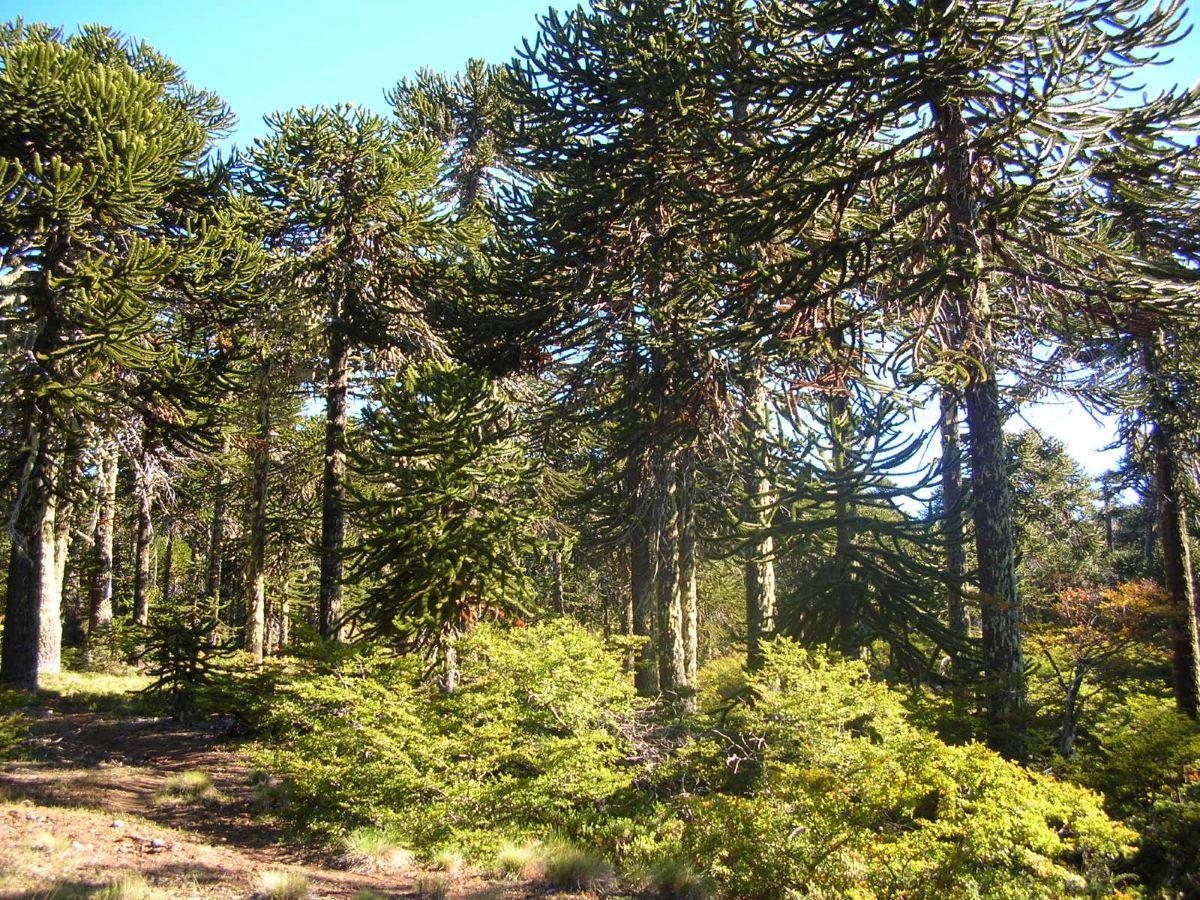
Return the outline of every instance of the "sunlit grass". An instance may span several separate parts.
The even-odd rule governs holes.
[[[158,895],[144,878],[135,874],[131,874],[120,877],[98,891],[88,895],[91,900],[150,900]]]
[[[65,701],[94,711],[133,714],[148,714],[158,711],[152,698],[138,693],[150,683],[149,677],[132,669],[114,671],[85,671],[65,670],[61,673],[43,676],[38,699],[43,702]]]
[[[194,802],[215,799],[220,796],[208,774],[200,771],[186,771],[169,777],[163,784],[156,795],[156,802],[164,804]]]
[[[452,880],[446,873],[434,873],[423,876],[417,880],[415,887],[418,896],[424,900],[445,900],[452,886]]]
[[[395,870],[409,867],[413,861],[413,854],[396,838],[385,830],[374,828],[358,828],[343,839],[342,858],[347,868],[356,871],[364,871]]]
[[[545,849],[538,841],[527,841],[523,843],[506,842],[501,845],[496,858],[496,866],[500,873],[509,877],[532,879],[541,878],[545,873],[544,855]]]
[[[292,872],[277,870],[269,870],[258,873],[256,884],[259,893],[269,900],[302,900],[310,895],[309,881],[304,876]]]
[[[563,842],[547,845],[544,857],[545,874],[548,881],[556,888],[575,891],[596,889],[612,879],[613,873],[612,867],[603,857],[568,843]]]

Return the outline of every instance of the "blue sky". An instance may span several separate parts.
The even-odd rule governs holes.
[[[240,118],[236,140],[243,144],[262,132],[262,115],[294,106],[349,102],[386,110],[382,92],[421,67],[454,72],[472,55],[496,62],[509,60],[522,38],[536,34],[535,18],[549,7],[548,0],[389,0],[211,0],[202,4],[161,0],[0,0],[0,19],[22,18],[70,27],[101,22],[147,40],[184,67],[196,85],[215,91],[229,102]],[[1121,453],[1102,450],[1112,439],[1110,426],[1096,422],[1077,404],[1066,402],[1034,405],[1008,423],[1011,429],[1034,425],[1041,433],[1061,439],[1091,472],[1098,473],[1115,464]],[[1191,85],[1200,79],[1200,30],[1184,39],[1173,51],[1174,61],[1147,73],[1146,84],[1152,91],[1176,83]]]
[[[495,62],[508,61],[522,38],[536,33],[535,16],[548,10],[549,0],[242,0],[208,0],[202,3],[156,0],[0,0],[0,19],[19,17],[73,28],[88,23],[107,24],[144,39],[185,68],[194,84],[214,91],[229,102],[239,117],[239,144],[262,132],[262,115],[294,106],[352,102],[387,111],[382,92],[422,67],[455,72],[473,55]]]

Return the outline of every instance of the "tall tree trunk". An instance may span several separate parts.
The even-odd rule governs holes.
[[[1195,720],[1200,710],[1200,640],[1185,487],[1188,474],[1169,416],[1163,408],[1169,401],[1168,390],[1159,384],[1158,356],[1164,349],[1160,333],[1154,341],[1147,341],[1143,352],[1144,364],[1151,383],[1153,421],[1149,440],[1154,456],[1159,518],[1159,530],[1163,559],[1163,585],[1170,598],[1172,609],[1171,635],[1173,683],[1176,705],[1181,711]]]
[[[54,668],[61,656],[61,592],[57,590],[56,526],[57,480],[60,455],[52,443],[52,422],[48,409],[38,402],[32,409],[29,446],[19,482],[14,521],[15,525],[7,581],[3,641],[0,647],[0,680],[23,689],[37,690],[41,672]]]
[[[1114,530],[1112,500],[1112,489],[1109,477],[1106,473],[1101,479],[1105,541],[1106,552],[1111,556],[1114,551]]]
[[[223,439],[214,489],[213,505],[206,556],[206,566],[204,586],[204,594],[205,604],[214,624],[219,626],[222,609],[221,609],[224,542],[227,508],[227,481],[224,466],[228,444],[227,439]],[[215,642],[218,638],[215,627],[210,638]]]
[[[632,589],[624,593],[621,604],[622,620],[622,627],[621,634],[632,638],[635,634],[635,609]],[[625,663],[625,670],[631,674],[637,671],[637,655],[632,649],[626,654]],[[624,549],[625,557],[625,567],[632,585],[632,573],[631,556],[628,546]]]
[[[987,286],[977,273],[983,253],[978,234],[972,183],[971,154],[961,107],[956,100],[933,104],[934,121],[939,133],[946,182],[947,214],[954,257],[950,283],[951,317],[964,347],[972,356],[972,372],[964,392],[971,467],[982,628],[983,657],[987,696],[988,740],[992,747],[1014,759],[1026,757],[1026,692],[1022,642],[1022,609],[1017,591],[1011,493],[1005,455],[1002,408],[996,375]]]
[[[173,572],[175,529],[174,519],[168,518],[165,528],[166,534],[166,541],[164,551],[163,569],[160,582],[161,586],[160,597],[164,606],[169,605],[173,587]]]
[[[342,639],[343,581],[343,566],[342,553],[345,537],[344,484],[345,462],[345,436],[349,374],[348,370],[350,343],[346,328],[342,322],[340,305],[335,305],[330,337],[326,415],[325,452],[322,504],[322,530],[319,601],[319,632],[324,639],[337,640]]]
[[[752,671],[761,667],[763,661],[762,642],[774,634],[776,626],[776,593],[774,559],[774,542],[770,530],[775,498],[770,466],[768,391],[760,369],[748,385],[747,396],[745,453],[747,461],[745,476],[746,506],[743,517],[749,532],[744,565],[744,579],[747,621],[747,666]]]
[[[969,633],[969,623],[963,595],[963,585],[966,563],[963,513],[962,454],[960,428],[959,401],[957,393],[949,388],[943,387],[940,392],[941,480],[943,512],[944,569],[947,597],[948,626],[953,635],[965,641]],[[955,669],[959,668],[961,656],[956,651],[951,658]]]
[[[562,564],[562,550],[556,547],[550,554],[550,563],[552,579],[551,584],[551,603],[557,614],[561,616],[566,614]]]
[[[659,692],[672,698],[678,697],[687,684],[680,582],[678,512],[676,500],[677,477],[674,461],[663,460],[656,478],[655,489],[656,560],[655,573],[659,647]]]
[[[77,441],[68,439],[58,486],[54,551],[54,575],[51,602],[42,620],[44,629],[40,642],[44,649],[40,672],[47,674],[61,672],[61,651],[65,626],[65,594],[68,560],[71,554],[72,536],[76,503],[83,466],[81,453]]]
[[[91,662],[101,661],[109,656],[113,616],[114,523],[118,467],[118,451],[115,443],[109,442],[101,450],[98,465],[98,510],[95,535],[93,542],[94,564],[89,599],[89,623],[85,651],[86,658]]]
[[[154,462],[150,453],[143,450],[135,476],[135,491],[138,503],[138,513],[135,552],[134,595],[134,621],[140,625],[147,625],[149,620],[149,604],[151,584],[151,555],[153,548],[154,535],[152,510],[153,499],[152,467]]]
[[[248,578],[247,627],[249,648],[255,663],[262,664],[264,656],[266,612],[266,582],[265,559],[270,457],[270,446],[272,438],[271,402],[264,372],[259,382],[258,433],[253,454],[253,489],[254,503],[250,533],[250,552]]]
[[[850,476],[847,448],[847,436],[851,428],[848,389],[848,385],[844,384],[833,390],[828,399],[829,430],[834,497],[833,502],[835,546],[833,559],[837,581],[837,597],[836,646],[846,655],[857,655],[860,649],[860,616],[858,587],[854,562],[854,547],[853,506],[848,495]],[[832,335],[832,362],[835,367],[841,368],[845,354],[843,332],[839,329]]]
[[[695,484],[695,472],[690,462],[681,467],[678,491],[680,592],[682,609],[686,680],[689,685],[695,686],[698,668],[699,624],[694,496]]]
[[[97,474],[91,491],[87,496],[88,507],[86,519],[77,526],[72,525],[68,542],[68,554],[70,562],[65,569],[66,581],[63,586],[64,640],[70,640],[74,645],[86,649],[87,631],[90,620],[90,586],[91,566],[87,564],[94,558],[94,544],[101,505],[99,485],[102,479],[98,476],[102,469],[103,452],[99,448],[95,455]],[[78,457],[79,473],[85,468],[85,456],[81,453]],[[81,500],[84,496],[81,485],[77,482],[76,493]]]
[[[966,392],[977,552],[981,601],[984,668],[988,683],[989,743],[1005,754],[1018,759],[1025,757],[1025,682],[1022,641],[1022,611],[1016,587],[1010,489],[1006,462],[998,386],[993,375],[970,385]]]
[[[1143,566],[1148,574],[1154,568],[1154,554],[1158,536],[1159,508],[1159,495],[1157,477],[1152,477],[1148,483],[1146,492],[1143,498],[1146,519],[1146,523],[1143,538]]]
[[[288,646],[290,639],[290,584],[286,576],[284,582],[280,587],[278,598],[278,614],[279,618],[277,650],[282,651]]]
[[[630,603],[633,613],[633,634],[644,640],[636,655],[635,684],[637,692],[642,697],[656,696],[659,684],[655,638],[654,560],[651,538],[650,517],[645,495],[645,476],[642,459],[635,452],[628,461],[627,484],[630,513],[629,545],[630,557]]]
[[[440,672],[437,680],[438,686],[443,693],[452,694],[457,690],[459,683],[459,655],[455,642],[458,636],[456,633],[450,633],[444,640],[437,652],[440,664]]]

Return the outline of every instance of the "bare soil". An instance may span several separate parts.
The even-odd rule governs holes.
[[[263,896],[257,881],[263,871],[291,872],[306,880],[312,897],[327,898],[436,896],[439,883],[449,879],[449,898],[514,898],[544,896],[547,890],[537,883],[497,882],[477,872],[432,873],[417,869],[363,873],[344,870],[330,849],[298,841],[261,814],[249,766],[237,740],[229,738],[227,723],[185,726],[167,720],[77,709],[66,703],[39,710],[26,760],[4,764],[0,771],[0,898],[82,898],[123,878],[141,876],[160,897],[246,898]],[[169,777],[189,770],[207,773],[215,790],[211,797],[181,801],[166,799],[160,793]]]

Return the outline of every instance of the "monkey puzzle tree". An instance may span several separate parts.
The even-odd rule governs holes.
[[[741,321],[740,310],[719,291],[719,250],[730,240],[711,216],[721,185],[719,160],[706,154],[705,135],[732,117],[732,109],[715,94],[716,75],[708,65],[708,18],[683,3],[663,0],[632,6],[610,2],[541,20],[542,34],[513,65],[511,94],[520,109],[520,161],[529,175],[504,196],[507,215],[500,228],[499,292],[526,321],[540,314],[542,346],[562,369],[560,398],[563,415],[612,423],[601,480],[621,484],[625,502],[617,517],[629,545],[635,632],[648,639],[638,664],[638,688],[644,694],[687,695],[688,679],[685,595],[690,596],[692,474],[701,438],[720,431],[725,414],[726,364],[715,348]]]
[[[398,361],[438,350],[440,343],[424,313],[453,232],[436,207],[439,152],[431,143],[419,140],[379,116],[347,106],[329,108],[303,109],[267,117],[270,134],[249,149],[248,189],[268,209],[268,244],[288,255],[288,294],[306,310],[314,342],[324,340],[323,363],[326,404],[326,441],[323,485],[319,627],[324,638],[340,638],[343,609],[343,546],[345,542],[345,454],[347,411],[353,372],[392,369]]]
[[[1129,86],[1124,76],[1179,33],[1178,6],[1148,7],[1134,0],[1075,4],[1040,1],[947,3],[770,3],[764,17],[785,40],[785,51],[764,58],[763,90],[777,97],[824,91],[835,101],[815,110],[813,123],[746,162],[787,173],[789,157],[811,152],[815,136],[842,134],[858,142],[859,153],[843,154],[831,180],[839,194],[867,193],[869,215],[859,217],[853,229],[830,233],[821,252],[847,260],[851,280],[896,308],[924,312],[921,322],[945,324],[951,339],[940,349],[922,325],[903,336],[918,372],[938,371],[938,378],[962,393],[966,419],[991,743],[1014,757],[1024,754],[1025,702],[1020,603],[1015,576],[1011,494],[1005,461],[999,373],[1012,362],[1005,339],[1014,328],[1035,332],[1039,312],[1053,307],[1086,306],[1091,296],[1085,270],[1062,247],[1079,236],[1087,237],[1095,219],[1078,199],[1091,187],[1089,154],[1110,141],[1121,118],[1117,102]],[[759,197],[754,215],[774,230],[794,227],[811,215],[803,192],[781,175],[776,189]],[[813,269],[805,260],[794,280]]]
[[[106,29],[90,27],[69,38],[50,28],[17,24],[0,32],[0,224],[0,257],[6,270],[0,330],[19,338],[23,349],[5,362],[5,393],[13,398],[22,439],[7,594],[2,672],[6,681],[34,688],[39,669],[54,665],[59,639],[61,594],[55,558],[56,483],[69,439],[127,409],[164,427],[184,422],[212,389],[216,371],[210,364],[224,352],[213,336],[219,316],[198,314],[207,304],[194,301],[224,268],[231,287],[244,278],[240,250],[224,231],[214,202],[222,188],[222,170],[210,161],[213,141],[231,121],[220,100],[189,85],[180,69],[152,49]]]
[[[361,443],[352,456],[356,482],[353,508],[361,535],[351,551],[355,579],[365,585],[363,599],[350,613],[366,634],[414,648],[432,648],[443,666],[442,688],[452,691],[458,678],[452,641],[481,619],[525,619],[536,601],[536,586],[528,571],[529,560],[541,551],[536,527],[545,513],[536,464],[521,442],[520,421],[496,384],[451,362],[408,366],[400,378],[380,384],[377,404],[364,411]]]
[[[496,173],[514,165],[517,159],[514,149],[514,108],[506,92],[508,69],[473,58],[468,61],[464,72],[452,78],[423,68],[413,80],[403,79],[387,95],[401,124],[416,133],[428,135],[445,149],[445,180],[461,217],[473,212],[485,201],[495,197],[495,189],[491,182]]]

